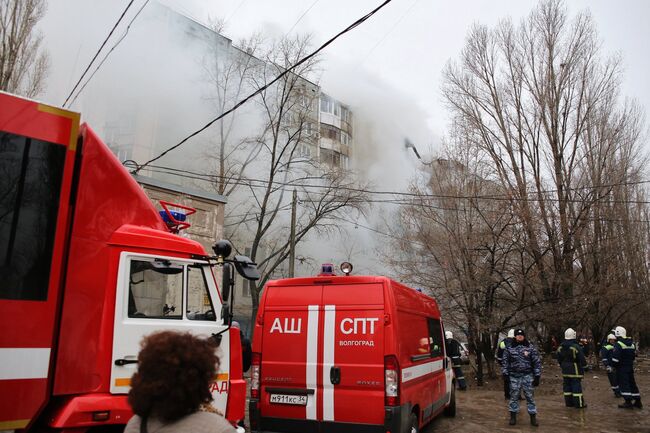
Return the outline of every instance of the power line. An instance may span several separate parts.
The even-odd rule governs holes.
[[[317,4],[319,0],[315,0],[300,16],[297,20],[292,26],[285,34],[285,37],[291,33],[291,32],[296,26],[312,8]]]
[[[99,48],[86,68],[73,88],[70,93],[65,100],[62,106],[65,107],[69,99],[75,91],[92,65],[99,55],[101,51],[106,44],[117,27],[127,12],[134,2],[134,0],[130,0],[130,1],[120,16]]]
[[[414,0],[410,7],[402,14],[394,24],[383,36],[367,53],[362,62],[365,62],[375,49],[392,33],[399,24],[410,12],[419,1],[420,0]],[[417,155],[417,150],[416,153]]]
[[[315,56],[341,36],[349,32],[364,22],[393,0],[386,0],[376,8],[350,25],[323,44],[316,50],[282,72],[277,77],[254,92],[236,104],[230,109],[226,111],[209,122],[204,126],[189,135],[173,146],[164,151],[160,154],[135,169],[133,173],[136,174],[143,168],[162,157],[171,151],[179,147],[193,137],[197,135],[209,127],[217,121],[236,110],[254,97],[261,93],[273,84],[289,73],[294,69]]]
[[[123,34],[120,38],[112,47],[99,64],[88,79],[76,94],[70,103],[72,105],[83,91],[98,71],[103,65],[110,55],[115,49],[125,38],[128,34],[132,24],[135,20],[140,14],[144,8],[149,2],[149,0],[146,0],[131,20],[127,26]]]
[[[375,190],[364,188],[358,188],[346,186],[336,186],[336,189],[360,193],[378,195],[387,195],[410,198],[423,199],[472,200],[492,200],[514,202],[523,201],[524,197],[510,197],[506,195],[463,195],[441,194],[425,194],[414,192],[382,190]],[[164,166],[150,165],[149,170],[155,173],[160,173],[209,182],[220,180],[233,180],[230,177],[179,169]],[[568,190],[596,189],[636,185],[650,183],[650,180],[640,180],[614,183],[599,185],[585,186],[577,188],[569,188]],[[333,189],[329,186],[306,183],[271,181],[271,185],[279,187],[298,187],[306,189]],[[230,185],[237,185],[258,188],[266,187],[269,183],[268,179],[259,179],[246,177],[230,183]],[[599,199],[598,201],[606,203],[639,204],[650,204],[650,201],[640,200],[607,200]],[[544,190],[540,191],[530,191],[526,195],[547,194],[555,192],[555,190]],[[566,202],[573,203],[581,203],[585,200],[567,199]],[[136,163],[132,161],[125,161],[123,165],[128,166]],[[560,201],[557,199],[546,199],[550,201]],[[405,204],[413,204],[412,201]]]

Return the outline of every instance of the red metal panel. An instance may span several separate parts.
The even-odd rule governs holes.
[[[243,377],[242,350],[240,329],[232,327],[229,329],[230,349],[229,391],[227,407],[225,417],[231,421],[235,421],[243,420],[245,416],[246,390],[246,383]]]
[[[55,331],[61,290],[62,274],[70,215],[69,202],[74,166],[75,153],[79,124],[78,114],[9,95],[5,93],[0,93],[0,130],[61,145],[67,148],[62,176],[56,225],[56,232],[53,245],[47,296],[45,301],[0,300],[0,344],[0,348],[50,348],[54,351]],[[20,384],[18,388],[30,391],[22,394],[10,391],[16,384],[11,380],[0,380],[0,398],[5,409],[0,414],[0,424],[22,417],[32,420],[48,400],[48,380],[23,379],[15,381]]]
[[[334,363],[341,371],[341,382],[334,386],[334,421],[339,422],[382,424],[384,420],[384,287],[381,283],[361,284],[335,284],[323,286],[323,305],[334,305],[336,310],[334,342]],[[358,401],[364,400],[364,411],[358,411]],[[345,277],[342,281],[338,278],[337,283],[345,282]]]
[[[74,113],[37,103],[37,102],[17,97],[0,91],[0,130],[66,146],[70,145],[72,120],[68,115]],[[79,118],[77,114],[76,120],[78,128]],[[76,140],[76,133],[73,138]]]

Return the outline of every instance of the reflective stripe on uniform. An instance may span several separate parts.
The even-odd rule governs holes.
[[[622,341],[618,341],[617,343],[622,349],[626,349],[635,350],[635,346],[633,342],[632,345],[628,346],[624,343]]]

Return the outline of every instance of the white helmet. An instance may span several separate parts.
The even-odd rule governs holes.
[[[445,334],[446,339],[452,339],[453,337],[453,333],[450,331],[446,331]]]
[[[514,332],[515,332],[514,328],[513,328],[509,330],[507,334],[507,338],[513,338],[515,337]]]
[[[609,334],[607,337],[608,342],[610,340],[615,340],[616,338],[617,337],[613,334]]]
[[[626,329],[620,326],[617,326],[615,329],[615,336],[618,337],[626,338]]]
[[[571,328],[566,329],[566,330],[564,335],[566,340],[569,340],[576,339],[576,331]]]

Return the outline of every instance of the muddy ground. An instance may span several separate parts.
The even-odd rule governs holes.
[[[518,424],[512,427],[508,425],[509,415],[506,402],[503,396],[502,382],[500,377],[495,380],[487,380],[484,386],[479,387],[470,379],[467,392],[457,392],[457,414],[455,418],[446,418],[441,416],[423,428],[422,433],[448,432],[459,433],[504,432],[545,432],[562,433],[566,432],[633,433],[650,433],[650,355],[647,354],[638,358],[635,377],[646,406],[641,410],[620,409],[616,406],[624,400],[613,397],[605,370],[593,370],[587,373],[582,385],[588,408],[581,410],[565,407],[562,392],[562,380],[559,367],[554,360],[549,359],[544,362],[541,384],[535,391],[535,399],[537,404],[539,428],[530,426],[524,400],[522,404]],[[471,366],[464,366],[466,379],[473,378]],[[591,359],[592,365],[597,360]]]
[[[642,410],[619,409],[617,406],[623,399],[616,399],[610,389],[605,370],[593,370],[587,373],[583,383],[585,399],[588,407],[582,410],[565,407],[562,392],[562,380],[559,368],[552,360],[545,362],[541,383],[535,392],[535,399],[537,404],[539,428],[530,426],[524,400],[522,406],[517,426],[508,426],[509,414],[503,395],[501,378],[489,382],[483,387],[477,387],[470,381],[469,390],[465,392],[457,392],[457,414],[455,418],[440,417],[424,428],[423,433],[450,431],[455,433],[496,432],[574,432],[578,431],[610,433],[621,432],[650,433],[650,356],[639,357],[637,365],[636,378],[645,406]],[[468,378],[472,377],[472,368],[466,365],[464,375]]]

